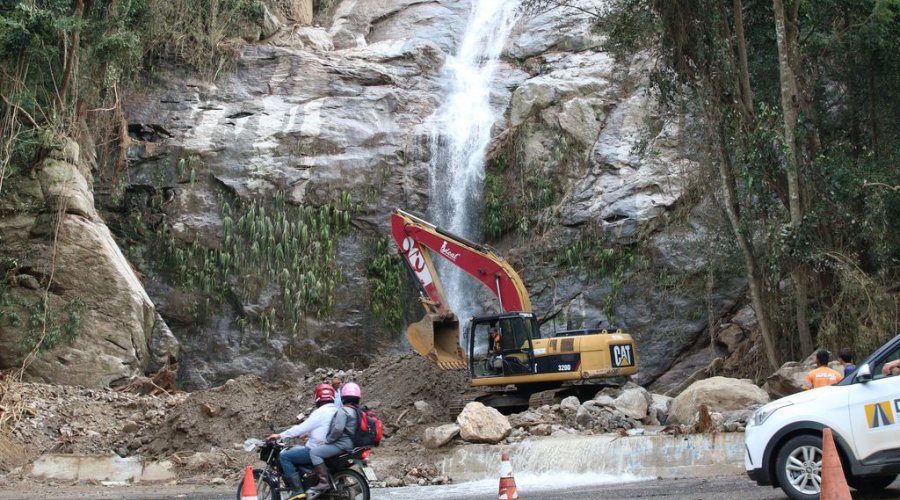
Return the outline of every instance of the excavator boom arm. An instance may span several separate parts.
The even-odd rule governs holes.
[[[435,304],[436,312],[446,313],[450,311],[440,282],[436,274],[427,249],[439,255],[482,283],[497,297],[502,311],[530,312],[532,307],[525,285],[515,270],[500,256],[488,248],[442,230],[415,216],[398,209],[392,215],[392,235],[402,255],[410,266],[428,297]]]

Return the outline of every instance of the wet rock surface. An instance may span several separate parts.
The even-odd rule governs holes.
[[[245,200],[271,198],[276,191],[284,192],[288,203],[318,206],[331,203],[344,191],[361,201],[353,219],[353,233],[341,241],[339,259],[345,281],[334,300],[343,305],[317,321],[306,321],[300,337],[269,340],[251,324],[238,328],[236,310],[265,309],[265,303],[220,308],[208,321],[198,322],[180,313],[184,308],[160,307],[164,318],[184,344],[181,380],[187,388],[206,387],[247,372],[271,378],[296,363],[301,373],[313,356],[304,353],[310,349],[326,351],[329,360],[357,354],[365,364],[373,358],[362,331],[386,328],[368,314],[364,295],[370,238],[386,234],[389,210],[398,206],[427,213],[430,197],[428,119],[442,100],[444,64],[452,58],[470,11],[468,2],[389,2],[363,0],[339,2],[321,27],[285,26],[263,44],[247,45],[233,69],[210,85],[173,70],[160,75],[159,82],[127,101],[128,121],[155,125],[171,134],[153,143],[135,143],[131,183],[152,184],[156,172],[176,169],[178,158],[195,158],[197,182],[171,186],[174,198],[164,211],[179,239],[216,247],[223,223],[214,202],[222,190]],[[631,243],[638,232],[652,232],[683,197],[695,165],[681,121],[658,112],[655,98],[648,90],[651,55],[639,54],[628,64],[616,62],[593,33],[590,16],[560,8],[534,17],[523,17],[514,28],[500,64],[492,99],[508,108],[496,131],[491,155],[499,156],[511,136],[524,145],[522,161],[539,166],[560,187],[559,226],[550,240],[563,247],[587,227],[599,229],[611,245]],[[627,285],[619,286],[552,262],[541,262],[522,271],[539,309],[562,308],[572,327],[621,327],[635,334],[641,350],[641,383],[652,381],[668,369],[674,357],[697,339],[705,326],[705,318],[687,318],[678,311],[707,309],[704,297],[655,290],[654,276],[633,274],[626,264]],[[660,250],[651,265],[691,281],[693,271],[704,267],[690,247],[670,241],[652,242]],[[712,299],[715,311],[730,308],[745,289],[740,282],[722,281]],[[148,286],[153,299],[160,304],[178,306],[177,292],[164,282]],[[543,249],[500,242],[509,256]],[[692,222],[679,240],[690,240],[703,230]],[[569,168],[556,168],[562,138]],[[607,316],[609,294],[617,295],[614,320]]]

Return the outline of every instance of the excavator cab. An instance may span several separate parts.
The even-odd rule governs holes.
[[[534,335],[539,335],[539,324],[532,313],[511,313],[494,316],[472,318],[468,337],[468,348],[470,374],[474,378],[499,377],[530,374],[534,373],[534,352],[532,341]]]

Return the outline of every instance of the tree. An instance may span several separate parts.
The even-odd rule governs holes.
[[[816,334],[825,342],[870,346],[898,328],[897,278],[900,271],[900,235],[884,224],[900,216],[900,193],[892,189],[900,179],[900,108],[895,90],[900,87],[900,0],[802,2],[798,0],[724,4],[710,0],[617,0],[598,24],[621,54],[651,47],[662,55],[657,81],[664,95],[686,98],[685,108],[702,119],[712,164],[718,169],[721,205],[743,257],[750,298],[761,320],[760,331],[770,364],[777,364],[781,353],[803,357],[813,350]],[[789,297],[778,292],[788,275],[793,289]],[[876,177],[881,188],[871,190]]]
[[[784,141],[787,152],[785,162],[789,202],[790,228],[796,232],[803,222],[802,177],[801,155],[799,151],[797,129],[800,112],[801,95],[796,69],[799,59],[797,43],[797,17],[799,12],[800,0],[794,0],[791,15],[791,30],[787,29],[784,6],[782,0],[773,0],[774,21],[777,40],[780,80],[780,89],[782,113],[784,126]],[[796,304],[796,324],[802,352],[810,355],[813,351],[813,343],[809,328],[807,299],[808,295],[807,274],[803,262],[795,262],[791,272]]]

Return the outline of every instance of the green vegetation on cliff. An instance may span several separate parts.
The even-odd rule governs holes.
[[[349,193],[315,205],[288,205],[282,192],[266,200],[241,199],[223,194],[217,202],[222,223],[221,245],[179,238],[161,211],[161,194],[174,186],[204,181],[196,158],[184,158],[156,170],[151,186],[143,186],[155,200],[141,208],[127,207],[126,179],[131,178],[129,146],[133,143],[123,107],[125,99],[148,81],[157,67],[179,67],[206,80],[214,80],[235,61],[244,45],[272,34],[281,21],[329,8],[332,1],[305,2],[282,0],[133,0],[104,2],[93,0],[0,0],[0,217],[30,217],[38,213],[66,212],[27,191],[44,159],[71,137],[80,145],[81,156],[70,161],[88,166],[87,193],[110,203],[104,208],[123,211],[123,222],[117,214],[106,214],[137,271],[154,274],[191,297],[190,313],[200,325],[219,307],[231,305],[239,324],[269,333],[298,334],[303,316],[322,317],[333,307],[341,272],[335,264],[335,241],[349,229],[351,202]],[[0,253],[0,319],[5,327],[19,332],[25,352],[38,345],[42,353],[77,335],[84,306],[77,298],[68,302],[52,299],[52,272],[27,287],[15,281],[26,273],[28,265]]]
[[[127,248],[132,261],[139,267],[156,273],[194,298],[188,309],[199,328],[220,306],[231,304],[239,308],[235,312],[239,325],[259,327],[267,337],[272,332],[296,335],[302,331],[304,314],[321,319],[334,307],[334,290],[342,277],[334,258],[337,240],[350,228],[351,198],[346,194],[341,197],[342,207],[287,206],[283,193],[277,192],[269,202],[253,200],[245,202],[224,194],[219,195],[218,204],[222,225],[221,246],[211,249],[196,241],[184,245],[168,224],[161,224],[150,230],[140,212],[132,212],[126,232],[132,240]]]
[[[808,355],[815,345],[850,346],[867,353],[897,332],[900,319],[896,284],[900,278],[900,233],[893,227],[900,216],[900,102],[895,94],[900,85],[900,2],[895,0],[742,2],[618,0],[596,10],[598,25],[623,55],[653,48],[664,57],[654,79],[665,101],[680,112],[699,117],[698,133],[704,138],[702,151],[719,183],[711,185],[741,251],[752,298],[760,323],[764,350],[770,365]]]

